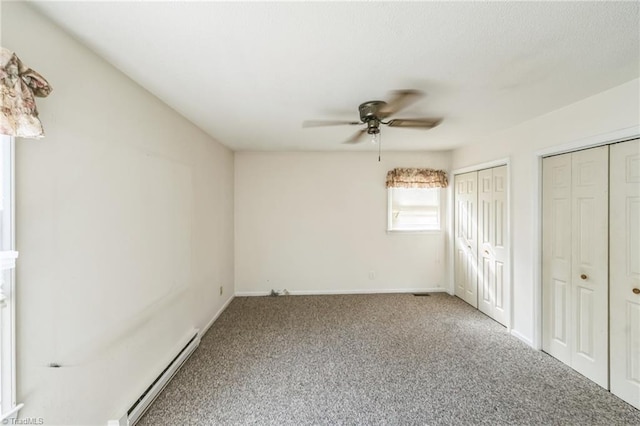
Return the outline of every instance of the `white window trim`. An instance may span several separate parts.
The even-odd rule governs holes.
[[[3,231],[0,243],[0,294],[3,299],[0,303],[0,421],[11,418],[17,418],[18,411],[22,408],[23,404],[16,404],[16,342],[15,323],[16,319],[15,310],[15,261],[19,254],[15,250],[15,143],[14,137],[1,136],[0,181],[0,225]]]
[[[392,214],[393,209],[392,202],[393,204],[392,195],[392,188],[387,188],[387,234],[441,234],[445,229],[445,225],[443,221],[444,218],[443,213],[444,210],[442,205],[443,197],[443,188],[436,188],[440,190],[438,194],[439,204],[439,229],[427,230],[408,230],[392,229],[392,225],[393,221]]]

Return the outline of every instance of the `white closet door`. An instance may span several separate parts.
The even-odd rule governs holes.
[[[609,187],[608,158],[609,146],[605,146],[572,153],[572,291],[571,295],[573,307],[571,323],[573,336],[572,367],[601,386],[608,388],[609,367],[608,352],[608,245],[609,241],[608,228],[608,191]]]
[[[608,388],[608,177],[608,146],[604,146],[543,159],[543,349],[603,387]]]
[[[477,172],[472,172],[455,176],[455,257],[454,261],[455,267],[454,273],[455,289],[455,295],[477,308],[477,250],[478,246],[477,241]]]
[[[617,144],[611,146],[610,197],[610,247],[611,251],[610,288],[610,320],[611,392],[640,409],[640,140],[636,140]]]
[[[542,220],[543,234],[542,284],[543,288],[543,350],[566,364],[571,364],[571,328],[570,324],[571,312],[570,294],[571,279],[571,154],[565,154],[543,159],[543,216]]]
[[[506,166],[478,171],[478,238],[479,246],[478,285],[478,307],[481,311],[506,326],[507,316],[505,305],[508,296],[507,245],[506,174],[507,170]]]

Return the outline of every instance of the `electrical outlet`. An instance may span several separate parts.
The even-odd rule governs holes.
[[[376,272],[374,270],[370,270],[372,271],[369,271],[369,279],[371,280],[375,280],[376,276]]]
[[[220,286],[219,290],[219,294],[222,295],[223,295],[223,286]]]

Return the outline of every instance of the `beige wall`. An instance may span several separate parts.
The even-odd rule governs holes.
[[[17,52],[23,61],[46,77],[55,90],[49,97],[38,101],[47,136],[42,140],[20,140],[16,141],[17,245],[20,255],[17,266],[17,305],[18,403],[26,403],[21,416],[42,417],[47,424],[106,424],[108,419],[119,418],[168,363],[191,330],[205,327],[233,293],[233,154],[103,60],[22,3],[3,3],[2,16],[2,45]],[[49,368],[50,363],[60,364],[62,368]],[[219,286],[224,286],[224,296],[219,296]]]
[[[640,124],[640,110],[639,81],[636,79],[576,103],[521,124],[484,140],[475,141],[471,146],[453,151],[453,168],[456,169],[506,157],[510,157],[511,179],[511,194],[513,270],[514,334],[531,344],[535,345],[539,310],[536,305],[539,295],[536,277],[539,271],[537,238],[539,214],[537,210],[538,185],[537,162],[538,154],[541,150],[571,144],[575,147],[614,137],[613,133],[625,128],[627,134],[638,133],[637,129],[629,129]]]
[[[240,294],[263,294],[274,288],[298,293],[392,291],[447,289],[446,270],[445,232],[426,234],[387,233],[387,195],[385,180],[387,171],[395,167],[427,167],[449,169],[450,152],[382,152],[382,163],[374,152],[343,152],[339,153],[301,152],[267,153],[238,152],[235,158],[235,261],[236,290]],[[372,270],[376,276],[373,280],[369,275]]]

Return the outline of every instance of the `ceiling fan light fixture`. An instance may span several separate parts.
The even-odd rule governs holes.
[[[379,129],[380,121],[376,118],[370,118],[367,122],[366,120],[367,128],[367,132],[371,137],[371,142],[372,144],[376,144],[379,142],[380,128]]]
[[[367,133],[370,134],[375,134],[380,132],[379,125],[380,125],[380,121],[376,118],[372,118],[366,121],[367,127]]]
[[[380,139],[380,133],[379,131],[375,133],[371,133],[371,143],[375,145],[376,145],[379,143]]]

